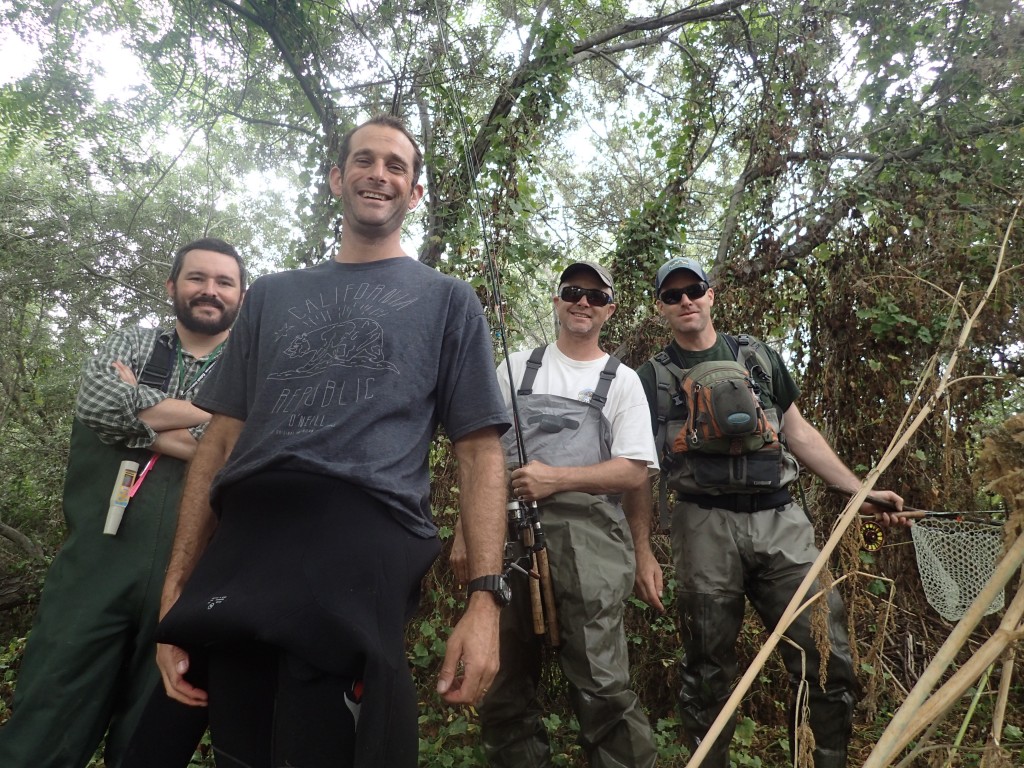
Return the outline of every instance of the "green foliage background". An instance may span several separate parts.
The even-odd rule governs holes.
[[[703,260],[716,280],[716,324],[723,330],[754,333],[782,349],[802,384],[801,409],[857,471],[866,471],[929,391],[916,388],[934,358],[943,371],[958,332],[992,278],[1004,235],[1009,231],[1000,279],[961,356],[951,391],[881,481],[918,507],[969,510],[998,504],[976,467],[981,439],[1022,405],[1021,229],[1011,221],[1024,189],[1024,10],[1018,0],[854,2],[551,2],[309,2],[1,0],[5,28],[38,54],[27,76],[0,80],[0,641],[5,675],[0,701],[9,703],[20,650],[46,566],[63,537],[59,501],[78,367],[99,339],[122,323],[155,322],[169,313],[162,287],[171,254],[182,241],[210,233],[234,241],[258,273],[311,264],[329,255],[338,210],[324,183],[342,132],[372,113],[400,113],[421,139],[427,161],[425,201],[408,223],[408,243],[422,261],[472,282],[496,322],[499,307],[507,330],[495,339],[496,356],[553,339],[550,297],[559,268],[574,258],[597,258],[615,270],[619,305],[603,342],[630,364],[640,364],[667,339],[653,312],[651,277],[662,260],[681,253]],[[843,585],[867,693],[854,749],[864,754],[949,629],[925,603],[907,536],[895,533],[877,555],[861,553],[855,531],[832,566],[835,574],[863,572]],[[424,765],[479,765],[474,713],[442,708],[432,691],[444,638],[463,605],[443,555],[424,586],[423,609],[409,629],[409,654],[422,691],[421,730]],[[678,647],[672,622],[635,603],[628,617],[636,686],[657,728],[664,765],[684,765],[673,704]],[[740,765],[784,765],[785,674],[775,661],[743,705],[734,758]],[[559,765],[581,762],[557,666],[551,665],[545,696]],[[126,49],[141,68],[129,91],[104,95],[97,47]],[[438,443],[433,504],[445,538],[454,522],[457,497],[450,454]],[[841,504],[808,477],[800,481],[821,534],[827,535]],[[985,697],[957,760],[973,766],[985,737]],[[1003,736],[1012,758],[1022,763],[1020,695]],[[741,643],[745,660],[753,657],[765,633],[751,620]],[[878,622],[888,579],[896,583],[893,618]],[[986,624],[971,641],[976,647],[994,627]]]

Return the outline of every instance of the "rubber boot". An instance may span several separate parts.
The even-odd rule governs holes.
[[[482,734],[482,742],[488,766],[492,768],[551,768],[551,759],[547,733],[540,718],[528,718],[527,720],[514,723],[488,725]]]
[[[693,750],[699,746],[730,695],[737,668],[735,645],[745,608],[745,597],[688,593],[680,593],[681,617],[681,636],[683,640],[684,654],[681,671],[680,711],[684,742]],[[729,768],[729,747],[735,727],[734,717],[726,725],[702,764],[707,768]]]

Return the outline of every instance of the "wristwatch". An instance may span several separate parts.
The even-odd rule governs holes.
[[[487,575],[476,578],[470,581],[467,588],[467,596],[477,591],[489,591],[499,607],[504,607],[510,604],[511,600],[511,588],[507,578],[501,574]]]

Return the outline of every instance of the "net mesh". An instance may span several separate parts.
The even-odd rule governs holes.
[[[965,614],[989,580],[1003,552],[1001,526],[973,522],[935,519],[923,519],[911,527],[918,567],[928,603],[947,621],[957,621]],[[1004,607],[1005,595],[1002,589],[986,610],[984,615],[995,613]]]

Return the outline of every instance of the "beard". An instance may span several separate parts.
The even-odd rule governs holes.
[[[201,297],[187,302],[175,296],[173,303],[177,320],[188,330],[193,332],[211,336],[217,335],[229,329],[233,323],[239,311],[239,304],[229,307],[218,299],[207,297]],[[202,305],[212,306],[221,310],[221,316],[209,319],[193,315],[193,308]]]

